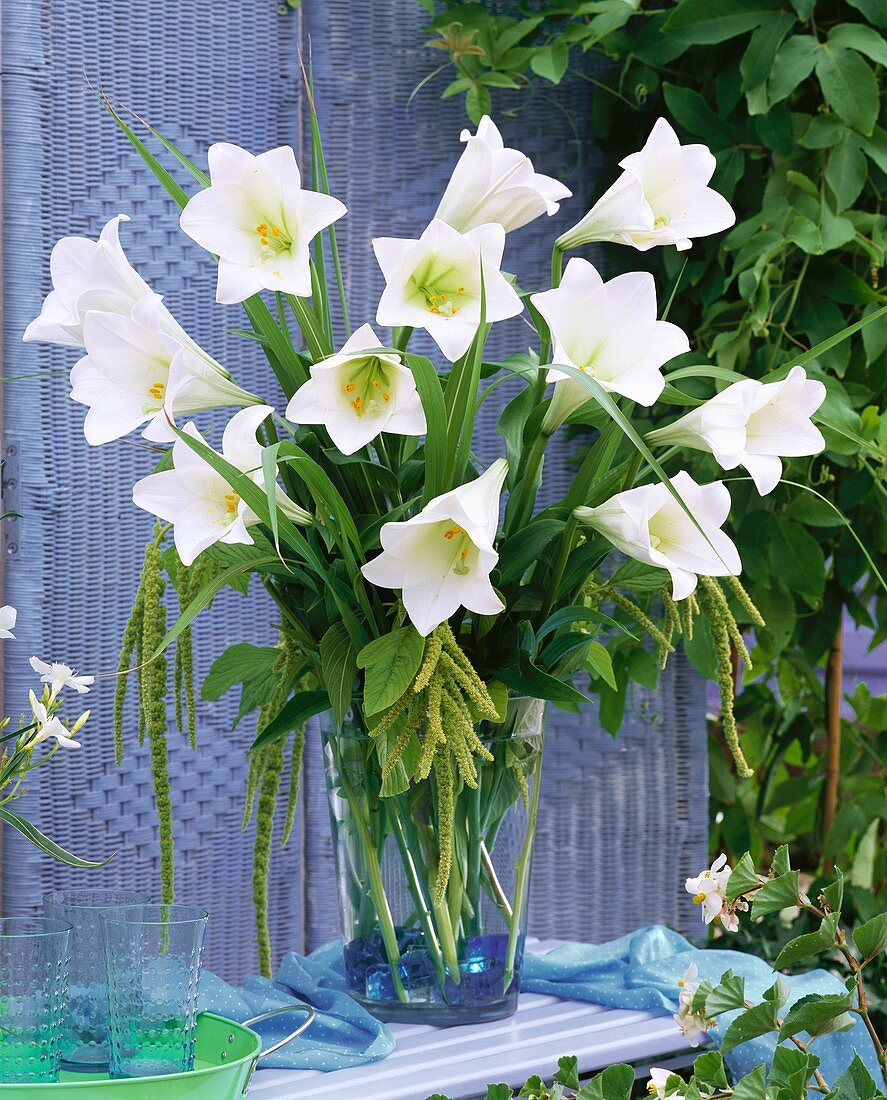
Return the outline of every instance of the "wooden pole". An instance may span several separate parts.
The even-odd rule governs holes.
[[[843,622],[840,616],[828,662],[826,678],[826,767],[823,810],[823,847],[826,842],[837,811],[840,773],[841,735],[841,705],[843,690]],[[830,857],[824,862],[824,868],[828,873],[833,870],[834,860]]]

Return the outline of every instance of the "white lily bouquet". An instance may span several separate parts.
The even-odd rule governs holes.
[[[432,221],[415,238],[372,241],[386,285],[373,326],[350,327],[334,226],[347,210],[329,191],[315,116],[312,131],[312,188],[305,188],[291,147],[255,155],[228,143],[209,148],[209,176],[152,129],[200,188],[190,196],[114,109],[105,104],[180,208],[182,230],[218,260],[218,302],[241,304],[276,381],[263,396],[248,392],[183,330],[126,259],[119,242],[120,214],[95,241],[67,237],[52,252],[53,290],[25,336],[85,348],[72,373],[72,399],[86,405],[85,438],[100,446],[140,428],[148,441],[173,444],[132,491],[135,505],[159,517],[123,646],[121,672],[139,669],[142,732],[151,744],[161,823],[165,895],[172,894],[172,838],[166,760],[167,647],[176,642],[174,677],[180,724],[194,726],[190,622],[226,584],[242,591],[255,573],[280,613],[277,648],[238,644],[217,660],[203,689],[209,698],[242,683],[241,713],[259,708],[259,731],[250,756],[247,816],[258,794],[256,897],[263,926],[270,826],[289,742],[293,757],[286,826],[292,823],[306,721],[322,713],[351,991],[375,1013],[441,1021],[494,1018],[514,1010],[519,985],[531,852],[538,805],[544,702],[575,710],[596,686],[615,682],[605,641],[615,633],[654,648],[661,663],[700,612],[712,623],[727,715],[732,697],[731,648],[748,658],[739,625],[761,621],[739,582],[740,556],[724,529],[731,497],[722,480],[700,485],[679,468],[680,446],[709,451],[724,470],[743,465],[764,493],[780,480],[780,455],[814,454],[824,442],[811,420],[825,389],[789,363],[764,384],[703,364],[664,372],[690,346],[686,334],[662,316],[652,275],[636,271],[606,281],[588,260],[563,254],[590,241],[687,249],[694,237],[727,229],[734,221],[729,203],[709,186],[716,160],[704,145],[683,146],[663,118],[594,208],[554,244],[551,287],[527,292],[501,269],[506,236],[571,196],[566,186],[542,174],[485,118],[467,143]],[[547,442],[568,423],[596,433],[564,499],[536,510]],[[482,469],[471,450],[480,405],[507,378],[521,383],[499,420],[504,456]],[[523,314],[536,334],[536,348],[494,363],[483,358],[490,326]],[[239,407],[214,445],[188,417],[218,407]],[[441,351],[440,365],[409,349],[415,329],[425,329]],[[685,379],[728,385],[706,402],[680,390]],[[168,631],[163,595],[168,582],[178,591],[181,614]],[[737,767],[748,773],[733,723],[726,722]],[[120,728],[126,677],[121,676],[117,715]]]

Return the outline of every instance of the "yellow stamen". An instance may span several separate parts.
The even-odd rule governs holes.
[[[373,379],[372,384],[373,388],[378,388],[380,385],[380,381],[377,379]]]
[[[461,286],[457,288],[457,292],[461,294],[465,293],[465,286]]]
[[[157,382],[151,386],[149,390],[150,395],[159,401],[163,399],[165,392],[165,384],[161,382]]]
[[[345,391],[349,393],[354,392],[355,388],[355,383],[351,382],[345,386]]]
[[[278,237],[281,235],[281,231],[279,227],[273,226],[271,231],[273,236]]]
[[[450,528],[444,533],[444,537],[449,540],[458,535],[461,536],[466,536],[467,532],[461,526],[455,525]]]
[[[232,515],[236,513],[240,498],[236,491],[225,495],[226,511],[227,513]]]
[[[694,904],[700,904],[705,901],[706,897],[707,896],[705,892],[700,892],[694,896],[692,900]]]
[[[386,402],[390,401],[391,395],[392,394],[385,392],[387,393],[383,393],[383,400]]]

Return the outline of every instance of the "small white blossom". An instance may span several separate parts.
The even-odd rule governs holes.
[[[651,1068],[650,1073],[650,1080],[647,1086],[648,1093],[657,1100],[665,1100],[667,1083],[672,1074],[670,1070],[659,1068]]]
[[[686,891],[693,895],[693,902],[702,906],[704,924],[717,923],[727,931],[736,932],[739,926],[738,912],[748,910],[748,904],[742,897],[728,902],[726,895],[727,885],[733,869],[728,865],[726,855],[722,854],[713,863],[711,867],[695,877],[687,879],[685,885]]]
[[[11,630],[15,627],[17,616],[17,612],[15,608],[10,605],[5,605],[0,608],[0,639],[14,639],[15,637]]]
[[[94,676],[77,675],[73,669],[62,663],[47,663],[32,655],[29,663],[34,671],[40,675],[42,683],[49,684],[51,688],[51,697],[53,701],[60,691],[69,687],[80,694],[88,693],[90,687],[94,682]]]
[[[700,1044],[701,1039],[714,1024],[714,1020],[708,1019],[702,1014],[693,1012],[692,1003],[698,988],[695,983],[698,976],[698,968],[695,963],[689,965],[682,978],[678,981],[679,993],[679,1004],[678,1011],[673,1017],[681,1033],[693,1048]]]
[[[59,745],[71,748],[81,748],[81,743],[72,736],[84,725],[89,716],[89,711],[84,712],[70,730],[66,728],[57,715],[52,714],[44,703],[38,699],[32,689],[29,693],[31,708],[37,728],[35,734],[28,738],[28,745],[32,748],[51,738],[55,738]]]

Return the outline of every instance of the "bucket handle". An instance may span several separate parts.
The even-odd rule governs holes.
[[[293,1031],[284,1038],[267,1048],[262,1050],[258,1058],[258,1062],[275,1053],[303,1033],[312,1023],[316,1017],[316,1013],[313,1007],[296,1003],[271,1010],[245,1021],[243,1026],[248,1027],[274,1017],[288,1013],[299,1012],[307,1014],[305,1020]]]

